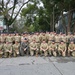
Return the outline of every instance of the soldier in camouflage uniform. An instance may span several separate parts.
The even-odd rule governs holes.
[[[8,42],[12,43],[13,42],[13,38],[12,38],[11,34],[8,34],[8,36],[6,36],[6,42]]]
[[[38,50],[39,52],[38,46],[35,39],[32,39],[34,40],[30,43],[29,48],[30,46],[30,54],[31,56],[35,55],[38,56]]]
[[[53,55],[53,56],[57,56],[57,45],[56,45],[54,40],[53,40],[51,45],[49,45],[49,50],[48,51],[50,56]]]
[[[72,53],[72,56],[75,56],[75,45],[73,41],[71,41],[68,47],[68,56],[71,56]]]
[[[3,47],[4,51],[4,57],[11,57],[12,53],[12,44],[10,42],[6,42]]]
[[[66,44],[62,41],[61,41],[58,47],[58,54],[64,56],[66,56]]]
[[[52,40],[56,40],[54,38],[54,36],[51,32],[49,35],[48,44],[49,46],[52,42]]]
[[[17,32],[15,36],[14,35],[14,40],[19,42],[18,43],[22,42],[21,41],[21,37]]]
[[[0,40],[4,43],[6,39],[6,38],[5,34],[1,34],[0,36]]]
[[[13,56],[15,57],[19,55],[20,43],[17,42],[19,41],[15,41],[15,43],[12,47],[13,51]]]
[[[32,38],[32,39],[36,41],[38,48],[39,50],[40,48],[40,42],[39,33],[38,32],[34,34]]]
[[[3,44],[0,40],[0,57],[4,56],[3,55]]]
[[[48,45],[44,39],[40,46],[40,51],[41,55],[45,54],[43,55],[46,56],[48,55]]]
[[[40,44],[44,39],[47,43],[47,39],[46,36],[44,32],[43,32],[41,33],[40,34],[39,38],[40,40]]]

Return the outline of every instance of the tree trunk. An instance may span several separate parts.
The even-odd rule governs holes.
[[[71,23],[72,15],[70,10],[69,9],[68,16],[68,24],[67,29],[67,33],[70,32],[71,32]]]
[[[9,32],[9,25],[6,25],[7,31],[8,34]]]
[[[75,33],[75,20],[74,22],[73,33]]]
[[[53,18],[51,14],[50,19],[50,30],[52,33],[53,29]]]

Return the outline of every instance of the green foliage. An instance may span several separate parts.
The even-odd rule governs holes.
[[[73,15],[74,12],[75,14],[75,0],[67,0],[69,1],[65,0],[32,0],[31,3],[28,4],[26,8],[23,8],[21,12],[21,16],[22,16],[26,19],[25,26],[27,26],[28,27],[29,25],[29,29],[31,32],[36,31],[52,31],[53,29],[52,30],[53,26],[53,11],[54,13],[54,25],[58,22],[60,14],[62,17],[63,18],[61,18],[63,22],[63,28],[64,26],[66,30],[65,16],[64,18],[63,12],[66,11],[64,12],[69,12],[70,10],[71,14],[67,14],[67,16],[68,16],[72,15],[71,17],[72,17],[71,22],[72,26],[68,26],[72,28],[73,28],[75,23],[73,25],[72,22],[74,22],[73,17],[72,18]],[[43,5],[43,7],[39,7],[40,1]],[[68,24],[70,19],[70,18],[68,18]]]

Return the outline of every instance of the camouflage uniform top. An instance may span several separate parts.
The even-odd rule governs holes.
[[[33,48],[37,48],[37,43],[31,42],[29,45],[30,49]]]
[[[3,49],[4,47],[4,51],[12,50],[12,44],[4,44]]]
[[[14,36],[15,41],[16,41],[20,42],[21,40],[21,36]]]
[[[19,50],[20,46],[19,42],[18,44],[15,44],[12,46],[13,50]]]
[[[38,44],[40,42],[39,35],[37,36],[38,35],[33,35],[32,40],[34,40],[35,39]]]
[[[66,44],[59,44],[58,49],[58,50],[62,49],[60,50],[66,50]]]
[[[55,38],[55,42],[58,43],[62,40],[61,39],[59,35],[57,36],[56,34]]]
[[[41,43],[40,48],[46,49],[47,47],[48,49],[48,44],[46,43]]]
[[[3,49],[3,44],[0,44],[0,51],[4,50]]]
[[[57,50],[57,45],[56,44],[52,44],[50,45],[49,46],[49,50],[51,48],[55,50],[56,48]]]
[[[73,50],[75,48],[75,44],[69,44],[68,49]]]
[[[6,42],[12,42],[13,40],[12,36],[7,36],[6,38]]]

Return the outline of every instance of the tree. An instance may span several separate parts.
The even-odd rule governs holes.
[[[27,5],[25,4],[29,3],[30,0],[0,0],[0,11],[1,15],[3,15],[6,22],[6,25],[9,32],[9,26],[12,25],[12,24],[15,20],[19,14],[24,5]]]

